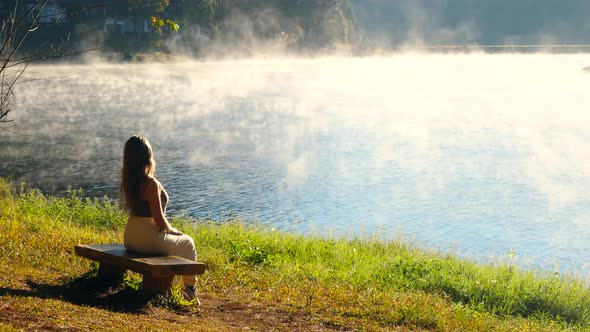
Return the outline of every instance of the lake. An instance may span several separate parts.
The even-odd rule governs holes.
[[[387,57],[349,58],[270,58],[166,64],[124,64],[42,65],[29,68],[17,90],[20,106],[14,110],[13,122],[0,128],[0,176],[9,176],[58,195],[69,187],[84,188],[88,195],[116,197],[124,141],[132,134],[145,134],[152,143],[157,164],[156,174],[170,194],[169,214],[219,220],[239,217],[248,222],[259,222],[277,229],[347,238],[373,236],[385,239],[403,238],[424,247],[450,251],[483,261],[502,259],[515,252],[521,265],[548,270],[568,271],[587,277],[590,272],[590,178],[590,76],[581,70],[590,64],[589,54],[479,54],[449,55],[407,54]]]

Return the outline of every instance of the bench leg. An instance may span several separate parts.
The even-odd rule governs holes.
[[[123,280],[126,269],[101,262],[99,265],[98,274],[99,277],[104,279],[119,280]]]
[[[148,295],[165,294],[169,294],[172,288],[174,276],[162,277],[154,277],[150,275],[144,274],[142,284],[144,294]]]

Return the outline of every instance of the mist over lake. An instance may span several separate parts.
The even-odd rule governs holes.
[[[152,144],[157,164],[156,174],[170,195],[169,214],[224,221],[234,217],[292,231],[353,238],[370,236],[391,239],[401,236],[422,246],[455,252],[486,261],[515,251],[521,264],[548,269],[568,270],[588,277],[590,249],[590,75],[581,70],[590,64],[590,55],[521,54],[409,55],[365,58],[328,57],[314,59],[282,58],[193,62],[173,64],[133,64],[43,65],[29,68],[18,87],[19,108],[13,111],[14,122],[0,129],[0,176],[9,176],[52,193],[62,194],[68,187],[85,188],[87,195],[116,197],[124,141],[132,134],[145,134]]]

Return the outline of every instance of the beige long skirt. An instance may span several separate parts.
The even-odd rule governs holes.
[[[162,233],[152,217],[146,217],[130,216],[124,231],[124,245],[128,250],[140,253],[163,255],[173,255],[196,261],[197,255],[193,238],[185,234],[179,236]],[[182,279],[185,285],[193,286],[196,282],[196,275],[183,275]]]

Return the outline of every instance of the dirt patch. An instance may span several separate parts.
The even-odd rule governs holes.
[[[327,330],[320,324],[318,324],[312,315],[302,310],[295,310],[292,308],[284,308],[267,304],[252,302],[240,302],[230,299],[219,299],[208,296],[203,296],[201,312],[204,318],[211,318],[235,329],[247,330],[254,327],[256,330],[267,331],[277,330],[284,331],[322,331]]]
[[[213,294],[201,294],[202,305],[175,310],[134,299],[140,295],[127,289],[113,288],[99,294],[91,287],[92,279],[82,278],[74,282],[63,284],[64,278],[46,277],[39,281],[40,275],[34,275],[34,280],[18,273],[16,268],[0,279],[0,323],[29,331],[82,331],[87,329],[110,330],[114,329],[131,330],[193,330],[274,331],[346,331],[354,329],[322,321],[321,317],[303,308],[291,307],[276,304],[217,297]]]

